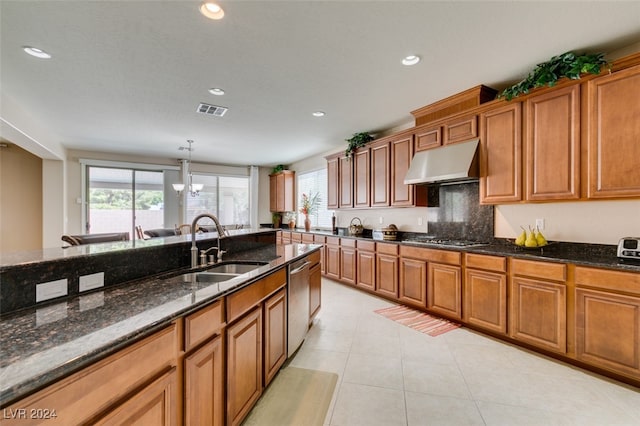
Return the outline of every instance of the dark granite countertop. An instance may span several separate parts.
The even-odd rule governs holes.
[[[620,260],[617,256],[617,245],[562,242],[551,242],[545,247],[532,249],[520,247],[513,244],[512,240],[496,238],[482,245],[465,247],[450,246],[411,241],[416,235],[424,236],[424,234],[408,233],[400,233],[398,240],[393,241],[374,239],[370,231],[360,236],[352,236],[345,233],[336,235],[329,231],[313,230],[309,233],[327,236],[332,236],[359,240],[359,239],[384,243],[398,244],[429,248],[482,254],[552,262],[572,263],[577,265],[611,269],[640,273],[640,262]],[[291,230],[304,233],[306,231],[299,229]]]
[[[177,271],[91,292],[52,304],[17,312],[0,320],[0,406],[5,406],[40,388],[91,364],[104,357],[166,326],[172,321],[252,282],[319,248],[316,244],[286,244],[241,252],[227,257],[225,261],[246,261],[269,262],[255,270],[227,281],[216,283],[205,283],[195,282],[191,274],[174,276]]]

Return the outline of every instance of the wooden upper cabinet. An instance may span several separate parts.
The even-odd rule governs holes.
[[[388,141],[380,143],[373,143],[370,149],[371,163],[371,189],[370,193],[371,199],[371,207],[390,206],[390,178],[391,174],[390,169],[390,145]]]
[[[481,114],[481,120],[480,183],[480,203],[485,204],[496,204],[520,201],[522,197],[521,181],[522,171],[522,141],[521,134],[522,108],[520,102],[513,102]]]
[[[588,198],[640,197],[640,66],[635,66],[618,72],[593,79],[587,83],[588,119],[587,133],[588,143]]]
[[[338,208],[339,186],[339,170],[338,165],[340,156],[337,155],[326,158],[327,162],[327,209],[331,210]]]
[[[445,123],[443,128],[444,138],[444,144],[448,144],[467,141],[478,136],[478,127],[477,125],[478,119],[477,115],[473,115],[454,120]]]
[[[338,208],[348,208],[353,207],[353,160],[344,156],[340,156],[338,164],[339,187],[338,192]]]
[[[580,199],[580,85],[576,84],[527,99],[524,105],[525,129],[526,199],[533,201],[545,200]]]
[[[295,211],[295,195],[294,191],[295,173],[294,171],[284,170],[283,171],[270,175],[270,210],[273,212]]]
[[[354,153],[353,160],[354,191],[353,198],[353,206],[357,208],[365,208],[370,206],[370,180],[371,176],[370,159],[370,150],[367,148],[361,149]]]
[[[390,140],[391,154],[391,206],[412,206],[414,202],[414,186],[404,184],[404,180],[410,165],[411,160],[413,156],[413,134],[406,134]]]
[[[442,145],[442,132],[443,130],[441,125],[435,126],[429,125],[427,126],[421,126],[416,129],[414,133],[415,149],[416,152],[434,148],[438,147]]]

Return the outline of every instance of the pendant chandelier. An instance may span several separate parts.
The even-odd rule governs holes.
[[[203,184],[193,183],[193,178],[190,166],[191,166],[191,154],[193,150],[192,145],[194,141],[192,140],[187,140],[189,147],[180,146],[179,150],[188,150],[188,159],[185,164],[183,159],[183,169],[186,166],[188,182],[188,193],[193,197],[198,196],[200,192],[203,188]],[[185,189],[185,183],[172,183],[173,188],[177,193],[179,197]]]

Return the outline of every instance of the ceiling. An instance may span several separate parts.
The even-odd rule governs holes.
[[[640,1],[613,2],[357,1],[220,1],[226,16],[217,22],[200,15],[197,1],[0,1],[1,32],[0,85],[3,99],[20,106],[39,127],[46,129],[50,139],[67,148],[167,158],[185,158],[186,139],[194,140],[193,161],[219,164],[274,166],[345,148],[344,139],[359,131],[382,132],[411,122],[410,111],[480,84],[501,89],[522,79],[536,64],[566,51],[608,53],[640,41]],[[200,101],[230,108],[224,117],[206,116],[195,112]],[[22,46],[36,46],[54,56],[47,61],[24,54]],[[409,54],[421,55],[422,61],[413,67],[402,66],[400,60]],[[207,91],[214,86],[225,89],[225,96],[214,96]],[[0,115],[9,122],[13,111],[3,108]],[[319,119],[311,114],[318,109],[327,113]]]

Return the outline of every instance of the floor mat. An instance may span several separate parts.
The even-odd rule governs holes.
[[[292,367],[287,367],[281,370],[244,421],[243,426],[322,426],[326,416],[338,378],[338,374]]]
[[[460,325],[445,319],[434,317],[425,313],[408,307],[403,305],[399,305],[390,307],[373,311],[387,318],[402,324],[416,330],[434,337],[460,327]]]

